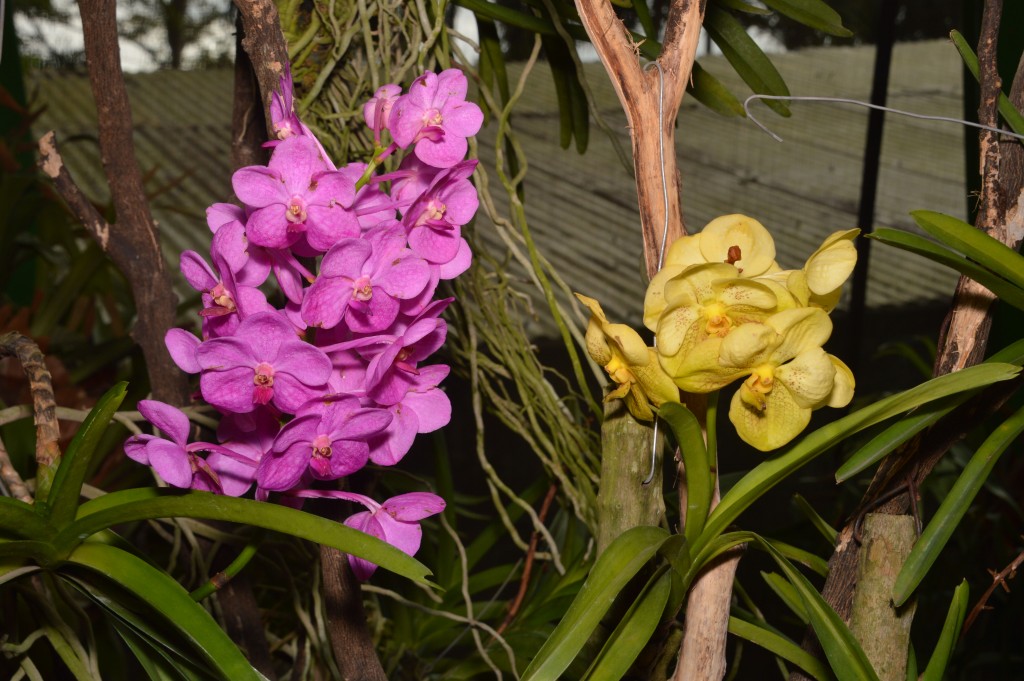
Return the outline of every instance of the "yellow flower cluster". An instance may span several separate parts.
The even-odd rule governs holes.
[[[665,266],[651,281],[645,298],[644,323],[656,336],[655,348],[648,348],[632,328],[608,322],[597,301],[578,295],[593,313],[586,337],[589,352],[618,385],[608,399],[623,397],[637,419],[653,419],[651,407],[678,400],[678,389],[693,393],[708,393],[744,378],[733,398],[728,415],[743,440],[764,452],[786,445],[808,425],[812,410],[823,406],[844,407],[852,398],[855,380],[845,363],[821,349],[833,330],[829,317],[856,262],[855,229],[833,233],[799,270],[783,271],[775,261],[775,245],[768,231],[757,221],[744,215],[727,215],[713,220],[700,233],[677,240],[667,252]]]

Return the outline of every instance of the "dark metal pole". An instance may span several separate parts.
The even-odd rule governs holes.
[[[870,112],[862,169],[862,177],[858,216],[858,225],[864,234],[872,233],[874,220],[885,112],[873,108]],[[890,70],[895,33],[896,18],[901,4],[900,0],[880,0],[877,30],[876,53],[870,103],[882,106],[886,105]],[[847,340],[849,356],[854,373],[858,370],[864,350],[861,344],[865,319],[868,272],[871,240],[860,238],[857,242],[858,260],[853,275],[852,294],[850,308],[850,332]]]

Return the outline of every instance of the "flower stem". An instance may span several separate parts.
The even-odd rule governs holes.
[[[197,602],[201,601],[220,589],[239,573],[255,555],[259,546],[259,540],[247,544],[233,561],[223,570],[214,575],[205,583],[190,593],[191,598]]]

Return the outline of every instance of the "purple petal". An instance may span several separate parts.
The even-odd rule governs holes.
[[[413,492],[396,496],[389,499],[382,504],[382,510],[397,520],[405,522],[418,521],[442,512],[446,506],[444,499],[435,494],[427,492]],[[378,512],[378,517],[384,514]]]
[[[257,459],[253,459],[251,466],[223,454],[216,452],[207,456],[207,464],[217,473],[220,483],[222,493],[229,496],[237,497],[246,493],[255,479]]]
[[[382,433],[388,426],[392,419],[392,415],[388,410],[367,408],[352,413],[336,436],[348,440],[365,440]]]
[[[320,252],[325,252],[329,250],[343,239],[359,237],[361,229],[359,223],[354,213],[337,204],[332,206],[309,205],[307,209],[306,237],[310,246]]]
[[[164,480],[170,485],[181,488],[188,488],[191,484],[193,475],[188,455],[183,447],[167,440],[157,439],[150,442],[147,447],[150,464],[160,476]]]
[[[182,371],[192,374],[199,373],[201,368],[196,357],[197,350],[200,346],[200,339],[183,329],[175,328],[169,330],[165,335],[165,344],[172,359]]]
[[[368,462],[369,448],[365,442],[342,440],[332,442],[332,454],[329,460],[330,465],[328,474],[320,479],[337,479],[348,476],[364,468]]]
[[[207,371],[202,374],[200,381],[200,389],[204,399],[209,403],[226,411],[245,413],[252,411],[254,407],[254,370],[243,366],[221,371]]]
[[[282,346],[283,353],[278,358],[274,365],[276,375],[288,374],[304,384],[310,386],[322,386],[326,384],[332,369],[331,360],[319,349],[306,343],[296,342]]]
[[[455,258],[460,248],[461,234],[458,228],[449,229],[433,228],[427,225],[423,225],[412,229],[409,235],[409,248],[418,255],[433,263],[441,264],[446,263]]]
[[[416,156],[429,165],[439,168],[448,168],[453,166],[464,158],[468,149],[468,143],[465,137],[461,137],[448,132],[446,127],[446,133],[441,140],[436,141],[426,138],[421,139],[416,143],[415,150]]]
[[[245,211],[241,208],[233,204],[225,203],[215,203],[207,208],[206,212],[208,225],[212,233],[218,232],[221,227],[233,221],[244,223],[246,218]]]
[[[301,317],[309,326],[320,327],[329,329],[337,326],[347,311],[353,292],[351,280],[342,277],[332,278],[320,276],[306,292],[301,304]]]
[[[127,439],[123,446],[124,452],[127,457],[137,462],[145,465],[149,465],[149,457],[145,447],[154,440],[160,439],[153,435],[143,434],[139,435],[134,435]]]
[[[344,277],[355,279],[361,276],[364,265],[372,254],[372,247],[369,242],[362,239],[344,239],[332,247],[323,258],[320,271],[320,276],[329,278]]]
[[[293,195],[302,195],[307,194],[313,175],[327,169],[327,165],[322,156],[318,145],[312,138],[304,136],[296,136],[286,139],[276,147],[268,165],[270,169],[277,172],[283,179],[288,199]]]
[[[322,384],[311,386],[304,384],[287,373],[279,373],[274,377],[273,396],[273,404],[286,413],[296,414],[305,403],[322,395],[323,390],[326,386],[327,379],[326,375]]]
[[[447,425],[451,418],[451,403],[445,392],[437,388],[433,388],[423,392],[411,391],[406,395],[401,404],[404,410],[416,413],[418,421],[418,433],[429,433]]]
[[[410,299],[419,295],[430,282],[430,267],[424,260],[409,253],[392,261],[392,265],[383,270],[380,276],[375,279],[374,283],[384,289],[390,296],[401,299]]]
[[[390,466],[397,464],[408,452],[411,448],[419,429],[417,414],[412,410],[404,408],[404,402],[388,408],[394,416],[384,435],[371,441],[370,459],[377,465]]]
[[[412,90],[410,93],[397,99],[393,106],[388,126],[394,141],[400,148],[407,148],[413,141],[423,126],[423,115],[425,111],[424,105],[413,99]]]
[[[439,278],[443,280],[448,280],[453,279],[469,269],[472,258],[472,254],[469,246],[464,238],[459,238],[459,249],[454,258],[450,261],[440,265]]]
[[[178,409],[162,402],[153,400],[141,400],[138,404],[138,409],[143,416],[178,445],[183,446],[187,443],[190,429],[188,417]]]
[[[204,371],[219,371],[237,367],[247,367],[251,373],[258,361],[253,355],[252,349],[248,343],[236,337],[227,337],[208,340],[198,346],[195,353],[197,362]]]
[[[241,324],[237,333],[240,338],[244,338],[247,344],[251,349],[251,355],[256,362],[268,362],[276,366],[276,361],[284,345],[290,345],[294,342],[298,342],[297,336],[290,322],[276,311],[259,312],[247,318]]]
[[[442,108],[443,125],[447,138],[451,133],[463,139],[478,134],[483,122],[483,115],[480,107],[471,102],[460,102],[454,105],[450,102]],[[462,160],[463,153],[458,160]]]
[[[355,332],[362,333],[376,333],[386,330],[396,320],[399,310],[399,303],[378,286],[372,286],[372,296],[361,309],[349,304],[345,317],[350,329]]]
[[[264,457],[257,468],[256,477],[259,488],[271,491],[282,491],[290,489],[300,480],[308,468],[310,451],[308,445],[296,444],[280,454],[272,454]]]
[[[219,283],[219,278],[205,260],[195,251],[188,250],[183,252],[180,257],[180,271],[191,287],[200,292],[208,292]]]
[[[232,184],[235,194],[241,202],[253,208],[262,208],[275,204],[283,204],[289,198],[278,174],[264,166],[249,166],[237,170],[232,177]]]
[[[415,555],[420,545],[422,537],[422,530],[419,524],[414,522],[400,522],[383,510],[375,516],[385,532],[387,542],[396,548],[410,555]]]
[[[434,98],[434,106],[440,106],[447,101],[458,100],[465,100],[468,88],[468,83],[467,78],[461,70],[452,68],[443,71],[437,75],[436,88],[436,92]]]
[[[246,232],[249,238],[254,244],[268,248],[283,249],[290,247],[299,237],[299,232],[289,231],[289,223],[286,217],[286,207],[284,203],[273,203],[252,213],[246,224]]]

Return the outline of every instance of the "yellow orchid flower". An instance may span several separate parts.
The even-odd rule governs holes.
[[[802,269],[775,273],[766,277],[786,286],[802,306],[820,307],[828,312],[835,308],[841,297],[842,287],[854,270],[857,259],[857,251],[853,242],[860,232],[859,228],[833,232],[808,259]]]
[[[743,440],[762,451],[769,451],[785,445],[807,427],[813,410],[825,406],[842,407],[849,403],[854,391],[854,378],[848,367],[821,347],[831,333],[831,322],[825,312],[818,308],[798,308],[773,315],[763,325],[751,324],[726,338],[720,351],[720,361],[725,364],[740,362],[748,366],[749,375],[734,395],[730,406],[729,417]]]
[[[667,283],[691,267],[704,264],[727,264],[736,267],[735,277],[750,278],[779,271],[779,265],[774,261],[775,253],[774,241],[768,231],[757,221],[745,215],[735,214],[718,217],[707,224],[700,233],[681,237],[671,244],[665,255],[664,266],[652,279],[647,289],[644,306],[644,324],[652,331],[657,331],[657,320],[665,310],[664,288]]]
[[[657,351],[662,366],[670,376],[678,376],[679,368],[694,347],[712,337],[723,337],[736,327],[749,322],[762,321],[778,310],[779,299],[775,290],[781,288],[776,285],[738,277],[737,268],[730,264],[718,263],[692,266],[665,284],[665,310],[657,321]]]
[[[639,420],[650,421],[655,418],[650,405],[657,407],[668,401],[679,401],[679,392],[672,380],[661,368],[654,349],[647,347],[637,332],[627,325],[609,323],[598,301],[578,293],[575,295],[591,312],[585,338],[588,353],[609,375],[618,386],[605,397],[606,401],[623,398],[631,413]]]

